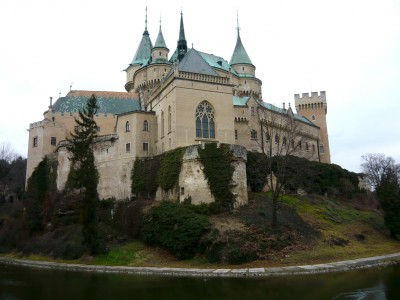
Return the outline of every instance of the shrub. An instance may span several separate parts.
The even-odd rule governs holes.
[[[142,232],[142,236],[145,242],[152,245],[161,245],[167,249],[179,259],[186,259],[194,256],[198,248],[200,239],[210,226],[207,216],[198,213],[187,207],[190,205],[181,205],[176,203],[164,202],[159,205],[152,208],[144,217]]]

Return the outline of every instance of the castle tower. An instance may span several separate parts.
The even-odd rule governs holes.
[[[159,32],[154,46],[152,50],[152,62],[164,62],[168,61],[168,56],[169,50],[166,45],[162,32],[161,25],[161,20],[160,18],[160,23]]]
[[[146,6],[145,25],[145,29],[140,43],[136,51],[135,55],[127,69],[125,70],[127,75],[126,83],[125,87],[128,92],[132,91],[133,85],[133,76],[135,72],[143,66],[147,65],[151,59],[152,49],[153,48],[149,33],[147,29],[147,8]]]
[[[179,39],[177,43],[177,58],[179,62],[184,56],[187,52],[187,42],[185,36],[184,26],[183,19],[183,12],[181,11],[180,29],[179,34]]]
[[[327,106],[326,95],[325,91],[321,91],[320,93],[316,92],[312,92],[310,97],[309,93],[297,94],[294,95],[296,109],[299,114],[305,117],[310,120],[315,124],[320,127],[320,138],[318,148],[319,153],[320,161],[326,163],[331,163],[329,141],[326,116],[327,112]]]

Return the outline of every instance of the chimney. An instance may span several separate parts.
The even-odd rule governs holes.
[[[283,102],[283,109],[287,109],[285,107],[285,102]]]

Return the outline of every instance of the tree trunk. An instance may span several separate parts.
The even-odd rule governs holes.
[[[272,222],[271,224],[272,228],[276,228],[278,224],[277,216],[278,202],[278,194],[273,193],[272,196]]]

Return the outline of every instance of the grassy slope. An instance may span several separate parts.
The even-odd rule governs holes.
[[[303,227],[299,229],[305,238],[301,239],[303,244],[298,244],[287,251],[271,256],[268,260],[255,261],[244,265],[235,265],[234,268],[247,267],[265,267],[310,264],[320,263],[386,254],[400,251],[400,242],[390,238],[383,225],[383,216],[378,212],[366,211],[354,208],[343,202],[335,201],[318,196],[309,197],[291,196],[284,196],[281,200],[281,205],[278,219],[284,228]],[[150,266],[165,267],[186,267],[207,268],[230,267],[207,263],[203,257],[199,256],[190,260],[180,261],[159,247],[149,247],[138,241],[133,241],[122,245],[114,246],[108,254],[101,255],[94,257],[84,257],[75,261],[56,260],[61,262],[83,263],[101,265]],[[217,223],[238,229],[243,228],[250,223],[265,222],[264,226],[269,226],[270,216],[268,205],[268,197],[264,194],[252,194],[250,205],[233,214],[217,216]],[[38,260],[53,260],[46,257],[33,255],[26,258]],[[14,254],[9,256],[19,257]],[[306,238],[309,233],[310,239]]]

